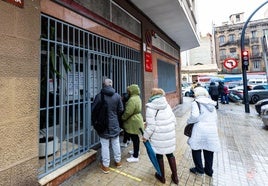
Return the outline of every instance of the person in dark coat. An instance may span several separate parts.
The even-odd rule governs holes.
[[[101,100],[101,93],[104,94],[104,99],[106,102],[108,106],[108,127],[103,133],[99,134],[101,146],[101,155],[102,161],[100,165],[101,170],[105,173],[109,173],[110,169],[109,167],[110,165],[110,142],[111,142],[115,164],[118,168],[121,167],[121,153],[119,136],[121,128],[120,127],[118,119],[119,115],[121,115],[124,109],[121,97],[118,93],[116,93],[114,88],[112,86],[112,80],[110,79],[105,79],[103,83],[103,88],[102,88],[100,93],[96,95],[96,96],[92,105],[92,113],[96,107]]]
[[[225,103],[224,100],[224,82],[220,81],[219,84],[218,88],[219,94],[221,101],[221,103],[225,104],[223,103]]]
[[[131,142],[130,136],[125,130],[123,126],[123,122],[121,118],[121,115],[119,119],[120,123],[120,126],[123,130],[123,140],[120,144],[121,147],[127,147]],[[129,97],[128,93],[123,93],[122,96],[122,101],[124,106],[124,110],[125,108],[126,102],[128,101]]]
[[[218,86],[214,83],[216,82],[211,82],[209,88],[209,90],[208,91],[210,96],[212,100],[216,101],[216,106],[215,106],[217,110],[218,108],[218,103],[219,95],[219,91]]]

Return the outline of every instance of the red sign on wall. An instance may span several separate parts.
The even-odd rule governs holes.
[[[24,7],[24,0],[1,0],[7,2],[14,5],[19,7],[22,8]]]
[[[152,54],[148,52],[145,52],[145,70],[149,72],[152,72]]]

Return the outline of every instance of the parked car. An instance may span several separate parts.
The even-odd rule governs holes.
[[[260,84],[256,85],[249,85],[247,86],[248,92],[248,99],[250,103],[255,104],[260,100],[267,98],[268,98],[268,85],[266,84]],[[228,90],[231,91],[229,92],[238,96],[243,100],[243,95],[244,89],[243,85],[241,86],[237,86],[232,89]]]
[[[264,78],[258,78],[256,79],[250,79],[248,80],[248,84],[256,85],[261,84],[262,84],[266,83],[267,85],[267,80]]]
[[[256,111],[260,116],[261,112],[261,107],[264,105],[268,104],[268,98],[266,99],[265,99],[258,101],[255,105],[255,109]]]
[[[229,93],[228,96],[229,100],[233,102],[237,102],[241,100],[243,100],[243,86],[240,85],[238,86],[233,87],[235,88],[229,89]]]
[[[254,86],[252,90],[248,91],[248,93],[249,101],[254,104],[255,104],[260,100],[262,100],[268,98],[268,85],[266,84],[261,84],[263,85],[258,85]]]
[[[241,86],[242,85],[241,81],[236,81],[232,82],[226,82],[225,85],[227,85],[229,89],[233,89],[234,87]]]
[[[261,108],[261,116],[263,123],[267,128],[268,126],[268,105],[263,105]]]
[[[193,97],[194,96],[192,91],[191,90],[191,86],[187,86],[189,87],[182,87],[182,95],[188,97]]]

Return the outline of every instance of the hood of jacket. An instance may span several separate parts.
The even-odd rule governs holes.
[[[196,98],[195,97],[195,101],[196,101],[203,105],[209,112],[213,112],[216,108],[215,109],[216,103],[216,102],[209,98],[204,96],[200,96]]]
[[[137,84],[133,84],[129,86],[128,87],[127,89],[130,96],[136,95],[140,95],[140,90],[138,85]]]
[[[165,97],[163,96],[154,96],[150,98],[150,101],[146,104],[147,107],[157,110],[164,110],[168,105],[168,103]],[[151,98],[155,98],[153,99],[151,99]]]
[[[115,94],[115,89],[110,86],[104,86],[101,91],[101,93],[105,94],[103,95],[111,96]]]

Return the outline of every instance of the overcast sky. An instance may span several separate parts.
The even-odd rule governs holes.
[[[203,36],[207,33],[211,33],[213,22],[216,26],[220,26],[222,22],[229,21],[229,16],[232,14],[238,13],[245,12],[245,22],[251,14],[260,6],[265,2],[268,0],[197,0],[196,3],[197,18],[198,22],[198,26]],[[264,11],[268,9],[268,3],[267,3],[253,16],[251,20],[263,18],[264,12]]]

